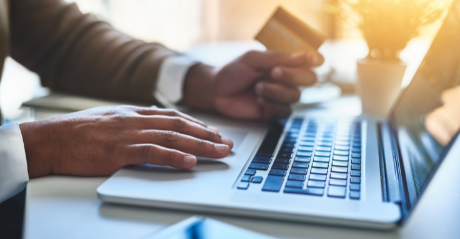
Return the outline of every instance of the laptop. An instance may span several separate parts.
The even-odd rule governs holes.
[[[457,159],[453,150],[460,148],[460,142],[451,128],[452,122],[460,120],[447,117],[451,112],[449,107],[441,108],[453,97],[448,97],[454,90],[459,94],[460,74],[460,1],[455,1],[436,37],[410,84],[398,98],[388,119],[365,115],[345,116],[330,110],[315,109],[296,112],[288,119],[266,125],[255,122],[243,122],[200,115],[195,116],[212,124],[220,126],[221,132],[235,141],[235,146],[230,157],[216,160],[200,159],[198,164],[193,170],[180,170],[162,166],[146,165],[136,165],[125,168],[116,173],[96,190],[100,198],[105,202],[251,217],[380,229],[392,229],[405,222],[441,163]]]

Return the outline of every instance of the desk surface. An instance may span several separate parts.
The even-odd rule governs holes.
[[[140,238],[164,227],[175,223],[197,214],[188,212],[108,204],[102,203],[97,197],[96,188],[108,178],[106,177],[91,178],[75,177],[50,176],[31,180],[28,186],[26,212],[25,238],[45,238],[49,239],[60,238],[83,238],[87,239],[96,238]],[[372,238],[377,239],[382,238],[460,238],[460,177],[454,165],[441,168],[424,196],[407,222],[402,228],[392,231],[376,231],[299,223],[225,216],[221,215],[206,215],[230,224],[280,238],[344,238],[357,239]],[[338,105],[344,110],[356,109],[356,100],[343,98],[330,104]],[[37,118],[46,118],[62,113],[36,110]]]

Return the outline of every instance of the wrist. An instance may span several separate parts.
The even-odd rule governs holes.
[[[214,80],[215,68],[211,66],[200,63],[194,65],[189,69],[187,73],[184,81],[183,98],[179,103],[185,105],[205,110],[214,110],[215,108],[213,97],[214,93]]]
[[[50,158],[46,153],[46,148],[44,151],[39,145],[45,141],[46,141],[46,138],[41,138],[40,133],[37,126],[38,122],[29,122],[27,123],[23,123],[19,125],[21,132],[23,140],[27,163],[28,173],[30,178],[34,178],[51,174],[51,165]]]

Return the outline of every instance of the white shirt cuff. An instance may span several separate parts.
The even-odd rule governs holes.
[[[28,175],[26,155],[22,135],[18,124],[8,124],[0,127],[0,199],[0,203],[15,195],[24,189],[29,179]]]
[[[159,71],[158,80],[155,92],[152,92],[158,101],[167,107],[178,102],[182,99],[183,95],[183,87],[186,75],[190,67],[198,62],[187,56],[183,55],[175,55],[167,58],[163,61]]]

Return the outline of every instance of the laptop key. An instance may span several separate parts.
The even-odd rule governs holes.
[[[333,144],[329,142],[325,142],[324,141],[317,143],[318,146],[329,147],[333,146],[331,145]]]
[[[314,174],[310,174],[309,178],[310,180],[321,181],[326,181],[327,176],[325,175]]]
[[[351,160],[352,164],[361,164],[361,160],[359,159],[352,158],[354,159]]]
[[[301,142],[300,141],[299,146],[308,147],[313,147],[314,146],[314,142]]]
[[[305,157],[311,157],[312,156],[312,152],[306,152],[298,151],[296,155],[298,156]]]
[[[330,186],[329,185],[328,192],[328,196],[331,197],[345,198],[346,188],[347,187]]]
[[[294,148],[295,147],[295,143],[284,143],[283,142],[282,147],[290,148]]]
[[[361,153],[361,148],[354,147],[352,150],[353,153]]]
[[[310,180],[309,182],[308,180],[307,186],[310,187],[324,188],[325,186],[325,182],[319,181],[314,181]]]
[[[305,175],[306,174],[308,169],[306,168],[292,168],[290,172],[294,174],[301,174]]]
[[[360,192],[355,191],[351,191],[349,194],[350,199],[352,199],[359,200],[360,198]]]
[[[259,176],[255,176],[253,177],[251,182],[254,183],[261,183],[263,181],[263,177]]]
[[[319,168],[328,168],[329,166],[329,164],[327,163],[317,162],[313,162],[312,167]]]
[[[275,163],[272,165],[272,169],[278,169],[287,170],[289,168],[289,164],[285,164]]]
[[[269,172],[269,175],[284,176],[286,175],[286,170],[275,169],[271,169]]]
[[[361,154],[359,153],[352,153],[352,158],[356,158],[360,159],[361,158]]]
[[[305,175],[297,174],[291,174],[288,176],[288,180],[303,181],[305,181],[306,177]]]
[[[244,175],[241,180],[241,182],[251,182],[251,181],[253,177],[249,175]]]
[[[259,163],[270,164],[271,161],[271,157],[263,156],[255,156],[252,161],[252,163]]]
[[[349,142],[347,141],[336,141],[335,144],[338,145],[345,146],[349,146]]]
[[[322,152],[316,151],[315,154],[315,156],[329,157],[330,156],[330,152]]]
[[[346,181],[347,177],[347,174],[345,173],[340,173],[332,172],[330,176],[331,178],[340,179],[345,179]]]
[[[304,184],[304,182],[300,181],[287,181],[286,185],[284,186],[288,187],[299,188],[303,188]]]
[[[315,149],[318,151],[330,152],[332,150],[331,147],[323,147],[319,146]]]
[[[251,169],[247,169],[245,173],[245,175],[251,175],[251,176],[255,175],[256,171],[257,170]]]
[[[292,188],[288,187],[284,189],[284,193],[290,193],[307,195],[322,196],[324,193],[324,189],[318,188],[309,188],[305,189],[297,188]]]
[[[311,171],[311,173],[316,174],[321,174],[326,175],[328,170],[324,168],[312,168]]]
[[[352,171],[353,170],[361,170],[361,165],[353,164],[351,166]]]
[[[360,184],[360,178],[358,177],[350,177],[350,183],[359,184]]]
[[[331,171],[334,172],[342,173],[346,173],[348,172],[348,168],[346,167],[344,167],[332,166]]]
[[[334,150],[334,155],[348,156],[349,154],[349,152],[348,151],[338,150]]]
[[[266,179],[263,187],[262,190],[263,191],[279,192],[281,188],[282,184],[284,180],[284,177],[276,176],[269,175]]]
[[[287,147],[284,147],[280,148],[279,152],[286,153],[292,153],[292,152],[294,148]]]
[[[311,157],[296,157],[295,160],[295,162],[300,162],[309,163],[311,159]]]
[[[353,176],[360,177],[361,176],[361,172],[359,171],[352,170],[350,175]]]
[[[268,168],[268,164],[255,163],[251,163],[249,166],[250,169],[263,170],[267,170]]]
[[[290,164],[291,160],[287,158],[278,158],[273,162],[277,163],[286,164]]]
[[[323,162],[328,163],[329,161],[329,157],[314,157],[314,161],[317,162]]]
[[[245,190],[249,187],[249,183],[247,182],[240,182],[237,187],[239,189]]]
[[[350,184],[350,190],[353,191],[360,191],[360,185],[358,184]]]
[[[309,164],[307,163],[298,162],[294,162],[292,166],[292,167],[299,168],[308,168],[309,166]]]
[[[346,180],[338,179],[330,179],[329,184],[332,185],[341,186],[345,186],[346,188],[347,182]]]
[[[349,149],[349,147],[347,146],[336,145],[334,148],[337,150],[341,150],[348,151]]]
[[[334,160],[332,164],[334,166],[346,167],[348,166],[348,162],[344,161],[336,161]]]
[[[346,161],[348,161],[348,156],[344,156],[334,155],[333,158],[333,160]]]
[[[312,152],[313,151],[313,147],[308,147],[300,146],[299,148],[298,146],[298,151]]]
[[[292,153],[287,153],[279,152],[277,155],[277,157],[284,158],[291,158]]]

